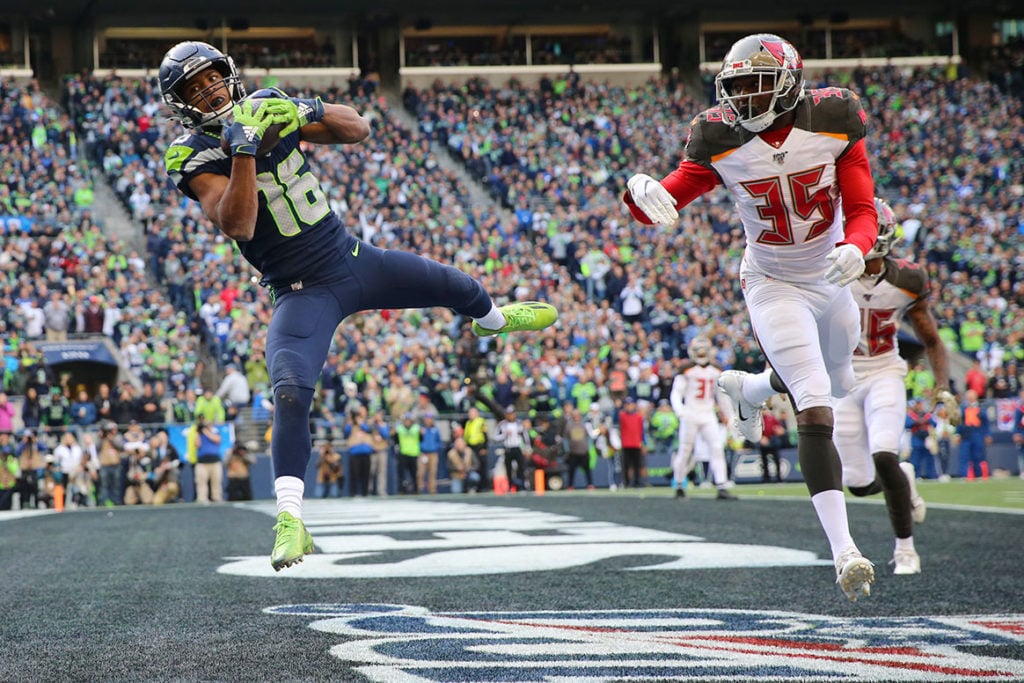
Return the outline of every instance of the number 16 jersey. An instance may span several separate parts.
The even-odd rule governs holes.
[[[258,209],[253,240],[237,242],[240,252],[262,275],[266,282],[280,288],[302,279],[306,285],[332,279],[339,263],[355,242],[331,208],[318,180],[312,171],[299,145],[301,135],[296,131],[281,139],[269,154],[256,158]],[[222,150],[220,137],[208,131],[196,131],[175,139],[164,154],[166,171],[178,189],[191,199],[197,199],[188,184],[195,176],[208,173],[230,177],[233,159]]]
[[[898,351],[898,330],[900,321],[910,307],[930,295],[930,285],[926,272],[910,261],[886,257],[884,261],[884,270],[881,276],[863,276],[850,285],[851,292],[860,311],[861,321],[861,335],[853,359],[853,367],[858,380],[864,376],[886,371],[893,371],[905,375],[908,367]]]

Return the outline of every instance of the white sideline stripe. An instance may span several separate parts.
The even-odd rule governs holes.
[[[960,511],[998,513],[1017,515],[1024,515],[1024,509],[984,506],[979,506],[945,503],[934,503],[925,498],[926,505],[929,511],[936,509],[944,509]],[[878,505],[883,507],[885,503],[883,498],[867,498],[847,497],[845,501],[849,504]],[[786,496],[765,496],[756,498],[760,501],[779,500],[795,501],[808,499],[804,497]]]
[[[55,514],[57,510],[44,509],[40,510],[27,510],[5,511],[0,512],[0,522],[49,514]]]

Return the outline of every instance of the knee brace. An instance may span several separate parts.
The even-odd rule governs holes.
[[[275,388],[275,398],[277,392],[277,388],[286,385],[306,386],[311,387],[315,386],[316,380],[315,376],[311,378],[306,375],[311,373],[308,360],[296,350],[289,348],[280,348],[274,352],[273,356],[266,360],[272,383]]]
[[[286,384],[277,387],[274,391],[274,405],[278,408],[282,408],[287,411],[296,407],[300,407],[304,397],[303,394],[310,392],[293,385]]]

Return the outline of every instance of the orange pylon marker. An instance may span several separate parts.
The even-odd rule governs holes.
[[[545,474],[542,469],[539,468],[535,470],[534,477],[534,491],[536,495],[540,496],[545,494],[545,487],[546,483]]]

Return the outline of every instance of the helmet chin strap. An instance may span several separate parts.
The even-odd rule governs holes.
[[[775,121],[778,115],[773,111],[768,111],[749,120],[741,121],[740,125],[749,132],[758,133],[763,131],[770,127]]]

